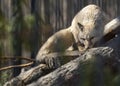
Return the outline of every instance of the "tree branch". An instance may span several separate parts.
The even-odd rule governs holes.
[[[120,16],[112,20],[108,23],[106,24],[104,28],[105,30],[104,31],[104,35],[109,34],[109,33],[115,31],[113,30],[118,31],[118,29],[119,29],[120,32],[120,28],[119,28],[116,27],[120,26]]]

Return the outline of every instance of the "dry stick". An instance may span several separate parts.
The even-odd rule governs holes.
[[[7,60],[8,59],[22,59],[30,61],[36,61],[33,59],[31,59],[27,57],[15,56],[0,56],[0,59]],[[15,58],[15,57],[16,57],[17,58]]]
[[[14,65],[0,68],[0,72],[1,71],[13,68],[20,67],[24,67],[32,65],[35,61],[35,60],[25,57],[15,56],[1,56],[0,60],[1,59],[6,60],[11,59],[15,60],[13,59],[22,59],[30,61],[29,63],[22,64],[18,65]],[[17,58],[14,58],[15,57]]]
[[[24,67],[32,65],[34,62],[30,62],[28,63],[19,65],[15,65],[4,67],[0,68],[0,72],[1,71],[13,68],[20,67]]]

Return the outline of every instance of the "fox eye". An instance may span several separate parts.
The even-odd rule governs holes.
[[[81,31],[83,31],[84,28],[82,24],[78,23],[77,23]]]

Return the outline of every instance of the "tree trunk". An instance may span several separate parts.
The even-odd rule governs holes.
[[[21,59],[16,58],[16,56],[21,56],[22,52],[22,43],[21,34],[23,27],[23,17],[22,6],[20,1],[12,0],[12,6],[13,4],[12,8],[14,17],[13,25],[12,36],[13,40],[12,38],[13,46],[13,53],[15,57],[14,62],[13,60],[13,65],[17,65],[21,64]],[[13,75],[14,77],[18,75],[19,75],[20,71],[21,73],[21,68],[14,68],[13,71]]]

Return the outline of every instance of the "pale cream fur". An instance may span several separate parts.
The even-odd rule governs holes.
[[[54,52],[63,52],[67,49],[74,43],[76,43],[83,42],[84,46],[84,47],[79,46],[81,45],[77,45],[79,50],[79,51],[83,51],[93,46],[95,42],[99,40],[103,35],[104,29],[104,27],[106,20],[105,16],[103,12],[98,6],[94,5],[89,5],[85,7],[79,12],[77,14],[74,18],[70,27],[66,29],[61,30],[59,31],[49,38],[41,48],[38,53],[36,57],[36,59],[40,61],[41,62],[43,61],[41,60],[48,61],[43,59],[52,59],[50,58],[40,58],[44,55]],[[79,22],[83,27],[83,31],[81,31],[80,27],[78,25]],[[55,61],[51,60],[51,62],[44,62],[47,64],[53,63]],[[86,39],[84,40],[80,41],[82,40],[80,39]],[[95,38],[92,38],[93,37]]]

